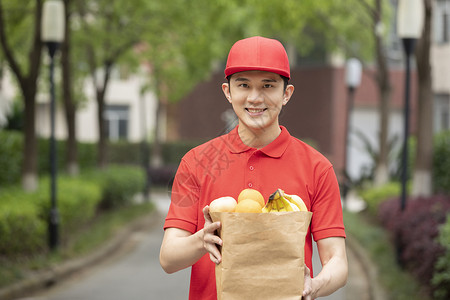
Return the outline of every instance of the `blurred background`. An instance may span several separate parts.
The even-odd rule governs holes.
[[[225,133],[236,125],[236,116],[221,92],[227,53],[236,40],[255,35],[276,38],[285,45],[290,61],[294,96],[280,116],[280,123],[288,128],[291,134],[315,147],[332,162],[341,187],[347,230],[373,253],[375,261],[386,261],[380,272],[394,274],[383,285],[397,296],[443,299],[450,297],[450,86],[450,0],[405,1],[406,12],[416,16],[404,29],[418,28],[417,36],[401,34],[399,21],[401,1],[391,0],[304,1],[230,0],[163,1],[153,0],[63,0],[0,0],[0,265],[0,286],[7,286],[23,278],[23,272],[45,268],[53,261],[63,261],[95,248],[103,242],[98,236],[83,239],[92,224],[109,224],[107,233],[97,233],[105,239],[118,227],[155,210],[154,193],[168,193],[180,158],[192,147]],[[45,2],[58,2],[55,9],[45,14]],[[56,32],[56,39],[46,33],[44,29]],[[111,221],[118,214],[122,216],[120,221]],[[399,280],[405,276],[403,288]]]

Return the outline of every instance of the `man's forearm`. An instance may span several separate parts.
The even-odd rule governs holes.
[[[312,279],[312,287],[313,291],[312,294],[312,299],[329,295],[345,285],[347,281],[348,272],[348,268],[347,261],[346,257],[333,257],[324,265],[321,271],[317,276]]]
[[[160,252],[160,263],[165,272],[169,273],[173,273],[191,266],[207,253],[203,246],[203,242],[201,238],[202,232],[203,229],[194,234],[182,236],[176,235],[165,235]]]

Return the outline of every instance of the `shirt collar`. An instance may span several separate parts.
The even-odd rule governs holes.
[[[288,131],[284,126],[280,126],[281,132],[279,136],[276,139],[266,146],[258,150],[270,157],[277,158],[282,156],[286,149],[289,143],[290,139],[290,135]],[[251,150],[257,150],[244,144],[239,136],[238,131],[238,125],[231,131],[226,136],[226,144],[230,151],[235,154],[245,152]]]

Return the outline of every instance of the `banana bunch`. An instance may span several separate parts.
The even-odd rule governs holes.
[[[303,201],[299,196],[286,194],[282,189],[278,189],[272,194],[271,194],[267,203],[262,210],[263,213],[276,212],[303,211],[308,211],[307,207]]]

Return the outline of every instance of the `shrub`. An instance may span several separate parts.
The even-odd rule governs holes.
[[[98,208],[117,208],[129,203],[134,195],[143,190],[144,178],[142,169],[138,167],[125,167],[113,166],[105,170],[93,171],[75,178],[61,175],[57,179],[57,192],[56,197],[60,223],[60,235],[63,242],[68,241],[75,232],[89,224],[96,215]],[[50,179],[46,177],[40,180],[38,190],[30,194],[15,186],[4,187],[0,192],[0,256],[8,256],[39,253],[47,248],[47,227],[51,203],[50,194]]]
[[[450,214],[450,198],[442,196],[433,196],[435,197],[425,198],[409,199],[405,210],[401,213],[398,199],[392,199],[381,204],[379,210],[379,217],[383,225],[389,229],[396,240],[395,242],[402,251],[400,258],[403,265],[416,277],[424,282],[429,291],[431,290],[431,282],[437,258],[443,253],[443,247],[436,241],[439,231],[439,226],[445,222],[447,214]]]
[[[40,251],[46,247],[47,226],[51,204],[50,193],[50,183],[48,178],[45,178],[40,181],[39,189],[35,192],[31,193],[27,193],[17,187],[11,187],[4,189],[0,195],[0,253],[11,255],[17,253],[24,254],[28,254]],[[101,192],[100,187],[93,182],[88,181],[77,178],[71,178],[63,176],[58,176],[56,198],[59,217],[60,232],[62,240],[66,240],[70,233],[84,224],[88,223],[94,216],[101,198]]]
[[[446,131],[439,134],[435,136],[434,142],[433,165],[433,181],[436,192],[444,193],[450,196],[450,131]]]
[[[387,184],[379,187],[368,188],[360,191],[359,194],[366,202],[368,206],[368,210],[373,214],[377,214],[379,205],[383,202],[392,197],[399,195],[401,190],[401,185],[397,182],[391,182]]]
[[[73,178],[65,176],[59,176],[56,197],[60,220],[61,235],[63,239],[70,235],[70,232],[74,231],[82,225],[87,223],[94,217],[101,200],[101,188],[97,183],[79,178]],[[44,178],[40,183],[40,191],[36,196],[40,210],[41,219],[48,220],[51,205],[50,196],[50,183],[49,178]]]
[[[102,209],[112,209],[130,204],[134,195],[143,191],[145,180],[144,172],[141,167],[123,166],[110,166],[103,170],[94,171],[90,173],[89,177],[101,185],[102,193],[100,207]]]
[[[450,215],[447,215],[447,219],[445,224],[441,227],[439,235],[437,240],[441,246],[445,249],[443,254],[437,260],[435,267],[435,273],[432,280],[432,284],[434,289],[434,299],[439,300],[450,299]]]
[[[142,165],[143,157],[143,149],[141,143],[132,143],[125,141],[119,141],[115,142],[109,142],[108,145],[107,157],[107,161],[112,164],[117,164],[138,165]]]
[[[196,142],[194,141],[190,142],[186,141],[178,141],[176,142],[172,142],[163,144],[162,147],[162,154],[164,163],[168,165],[178,165],[180,162],[182,157],[190,150],[196,146],[200,144],[200,142]]]
[[[23,141],[23,136],[21,133],[13,131],[6,131],[0,130],[0,185],[17,183],[20,179],[21,173],[22,157],[23,153],[22,149]]]
[[[39,217],[39,209],[31,194],[27,194],[18,188],[11,187],[2,190],[0,194],[0,255],[14,255],[18,253],[30,254],[44,249],[46,245],[46,241],[45,237],[47,228],[45,220]]]

